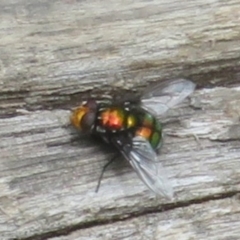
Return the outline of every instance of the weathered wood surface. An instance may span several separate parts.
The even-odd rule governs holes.
[[[96,240],[109,240],[114,239],[118,240],[122,239],[131,240],[147,239],[156,240],[162,239],[167,240],[177,239],[182,240],[191,239],[206,240],[204,239],[215,240],[224,240],[228,239],[235,240],[239,240],[239,228],[240,208],[239,199],[236,198],[232,199],[227,199],[214,201],[198,204],[194,204],[165,212],[164,214],[154,213],[146,214],[137,218],[131,218],[118,224],[114,223],[109,223],[107,227],[105,225],[74,232],[68,236],[53,238],[53,240],[87,239]]]
[[[240,176],[239,117],[240,88],[233,89],[217,88],[213,90],[204,90],[196,92],[192,99],[192,107],[183,107],[173,112],[171,119],[182,117],[186,120],[181,120],[181,125],[175,123],[166,127],[166,132],[173,137],[167,135],[160,159],[168,171],[176,192],[176,203],[170,203],[163,199],[156,200],[143,185],[130,168],[114,166],[107,171],[98,194],[93,193],[102,167],[111,155],[101,151],[101,147],[92,144],[83,139],[78,139],[75,133],[71,133],[66,127],[68,119],[69,111],[62,110],[29,112],[24,115],[1,120],[0,130],[1,136],[1,181],[0,185],[1,193],[1,235],[6,239],[14,237],[23,238],[33,236],[32,239],[37,239],[36,235],[43,234],[42,237],[59,235],[83,228],[103,224],[108,228],[108,222],[118,220],[160,209],[159,217],[168,215],[168,209],[175,209],[182,205],[191,205],[191,201],[202,202],[216,198],[224,198],[233,196],[240,191],[239,176]],[[169,235],[178,236],[179,231],[171,231],[169,227]],[[196,234],[189,227],[186,237]],[[93,238],[96,232],[94,230],[89,232]],[[200,140],[195,140],[192,134],[196,134]],[[223,237],[222,229],[219,229],[219,236]],[[165,233],[158,232],[159,237],[163,237]],[[217,206],[212,211],[220,211]],[[229,222],[229,227],[237,222]],[[240,221],[233,217],[234,221]],[[199,239],[197,234],[195,239]]]
[[[240,174],[239,120],[240,110],[240,88],[215,88],[211,90],[199,90],[192,96],[191,103],[186,102],[162,121],[170,122],[180,118],[180,123],[172,123],[166,126],[167,135],[160,159],[168,170],[176,192],[176,198],[173,203],[162,199],[156,200],[136,177],[132,170],[121,162],[113,166],[107,171],[98,194],[93,193],[102,167],[112,155],[90,141],[79,137],[68,126],[69,109],[88,95],[88,90],[100,94],[116,86],[128,89],[134,86],[138,89],[149,82],[177,76],[191,78],[201,86],[216,85],[226,85],[239,82],[240,38],[240,0],[220,1],[215,0],[151,1],[28,1],[1,1],[0,14],[0,152],[0,239],[92,239],[96,238],[110,239],[117,234],[115,239],[127,239],[128,234],[135,239],[140,239],[142,233],[134,228],[133,223],[141,229],[147,228],[144,233],[147,239],[179,239],[207,239],[233,239],[240,235],[239,208],[239,198],[236,197],[240,190],[239,178]],[[200,139],[195,140],[194,133]]]
[[[198,81],[201,85],[231,82],[236,82],[239,78],[240,44],[240,0],[223,1],[213,0],[190,0],[178,1],[174,0],[136,1],[129,0],[123,1],[79,1],[57,0],[53,1],[39,0],[23,1],[1,1],[0,16],[0,75],[1,83],[0,87],[1,99],[5,104],[1,110],[2,114],[14,113],[21,107],[31,109],[61,106],[71,106],[68,101],[82,98],[81,93],[93,89],[102,89],[116,85],[127,88],[142,86],[148,81],[155,81],[162,78],[185,77]]]

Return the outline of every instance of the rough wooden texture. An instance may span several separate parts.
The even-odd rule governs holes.
[[[228,239],[235,240],[239,240],[239,229],[240,209],[239,198],[237,199],[228,199],[206,202],[208,203],[197,204],[193,204],[190,206],[183,207],[165,212],[164,214],[154,213],[147,214],[143,216],[126,220],[117,224],[115,223],[110,223],[106,228],[106,225],[74,232],[68,236],[65,236],[53,238],[53,240],[72,240],[76,239],[107,240],[115,239],[118,240],[133,240],[146,239],[157,240],[161,239],[168,240],[176,239],[180,240],[193,239],[203,240],[207,239],[212,240],[224,240]]]
[[[20,1],[1,1],[0,6],[0,188],[0,239],[86,239],[102,238],[113,239],[116,230],[118,239],[123,239],[132,234],[134,239],[140,239],[142,232],[134,232],[134,223],[141,229],[147,228],[144,233],[147,239],[152,236],[158,239],[166,238],[173,239],[204,239],[205,235],[212,239],[233,239],[240,235],[240,228],[232,228],[240,225],[239,214],[239,199],[236,197],[240,190],[240,150],[239,146],[240,128],[239,122],[240,110],[239,68],[240,54],[240,1],[195,0],[115,1],[64,1],[24,0]],[[188,77],[203,86],[228,85],[236,82],[235,88],[216,88],[208,90],[198,90],[192,97],[190,104],[186,101],[181,108],[171,112],[162,120],[169,123],[164,130],[167,134],[160,158],[168,172],[177,193],[174,202],[154,198],[136,176],[134,172],[123,162],[117,163],[107,171],[98,194],[94,190],[102,167],[113,154],[88,140],[80,137],[68,127],[69,109],[92,93],[99,95],[114,87],[134,88],[139,89],[152,81],[176,77]],[[219,227],[218,215],[223,227]],[[105,232],[101,238],[99,231]]]
[[[100,146],[96,146],[85,139],[80,139],[66,127],[68,119],[69,111],[62,110],[29,112],[24,115],[1,120],[0,130],[1,136],[1,181],[0,185],[1,201],[1,235],[7,239],[11,237],[23,238],[33,236],[32,239],[36,239],[36,235],[52,236],[70,232],[74,230],[118,220],[162,208],[161,216],[169,213],[163,209],[173,209],[184,204],[189,206],[192,201],[203,202],[213,198],[217,195],[221,198],[229,197],[240,191],[239,177],[240,173],[239,122],[240,104],[240,88],[232,89],[216,88],[212,90],[204,90],[196,92],[192,99],[192,107],[182,106],[163,120],[181,118],[181,124],[171,124],[164,129],[167,134],[165,142],[160,159],[168,171],[176,192],[176,203],[169,203],[163,199],[156,200],[139,180],[131,169],[125,166],[120,167],[116,165],[107,171],[98,194],[94,193],[96,183],[102,167],[112,154],[102,152]],[[169,234],[178,236],[179,232],[172,232],[169,227]],[[195,234],[189,228],[186,236]],[[194,139],[193,134],[197,134],[198,142]],[[220,211],[216,205],[215,211]],[[236,223],[229,222],[229,226]],[[220,228],[219,233],[223,234]]]
[[[235,82],[239,79],[240,43],[240,0],[223,1],[213,0],[190,0],[178,1],[174,0],[136,1],[129,0],[121,1],[116,0],[94,1],[68,1],[24,0],[20,1],[1,1],[0,16],[0,64],[1,94],[0,98],[4,105],[1,110],[2,114],[16,113],[16,109],[20,107],[31,109],[71,106],[68,101],[82,98],[83,92],[93,89],[105,89],[109,86],[118,86],[128,88],[142,86],[148,81],[155,81],[162,78],[185,77],[198,81],[201,85],[231,82]]]

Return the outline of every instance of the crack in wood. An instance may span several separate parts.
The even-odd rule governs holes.
[[[14,238],[10,240],[46,240],[50,238],[70,235],[72,233],[79,230],[84,229],[95,227],[112,223],[120,222],[140,217],[146,215],[155,213],[159,213],[173,210],[181,208],[185,208],[193,205],[205,203],[211,201],[221,200],[236,197],[240,195],[240,191],[231,191],[223,193],[214,195],[205,196],[201,198],[197,199],[193,199],[186,201],[180,201],[172,203],[168,203],[161,205],[157,209],[156,207],[152,208],[150,207],[138,212],[134,213],[130,213],[127,215],[125,214],[123,218],[120,214],[110,218],[107,218],[91,221],[85,223],[81,223],[66,227],[62,229],[55,230],[40,234],[33,235],[25,238]]]

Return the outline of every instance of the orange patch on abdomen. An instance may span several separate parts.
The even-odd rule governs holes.
[[[150,128],[144,127],[139,128],[136,132],[137,137],[138,136],[141,136],[147,139],[149,139],[151,135],[152,131]]]

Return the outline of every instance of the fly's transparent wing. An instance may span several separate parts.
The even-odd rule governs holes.
[[[152,148],[148,141],[141,137],[137,136],[133,138],[131,148],[124,146],[121,151],[124,156],[130,163],[133,168],[136,172],[140,179],[145,183],[148,188],[158,195],[168,197],[166,198],[173,199],[173,189],[166,175],[166,172],[158,160],[155,152]]]
[[[158,84],[152,86],[144,91],[141,102],[142,102],[142,107],[145,109],[149,110],[157,115],[160,115],[164,113],[169,109],[173,107],[181,102],[193,92],[196,86],[197,85],[188,80],[182,79],[177,79],[175,80],[165,81]]]

